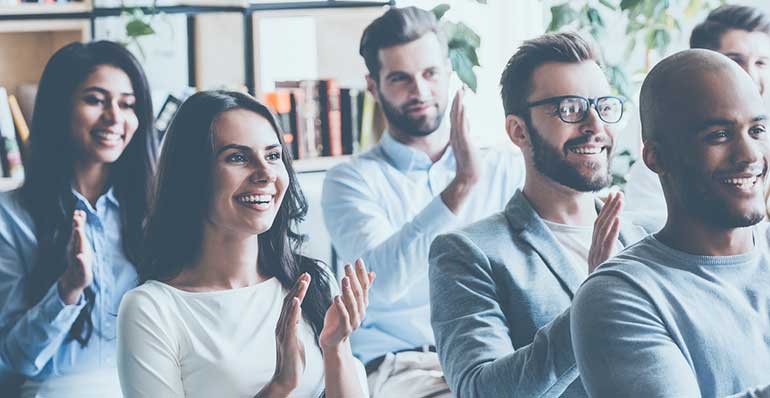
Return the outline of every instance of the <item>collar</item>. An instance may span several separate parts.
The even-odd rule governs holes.
[[[94,212],[93,208],[86,198],[76,190],[73,188],[71,188],[71,192],[76,199],[78,203],[75,208],[77,208]],[[106,200],[110,203],[119,208],[119,202],[116,197],[114,193],[114,188],[110,187],[104,194],[97,199],[97,203],[102,200]]]
[[[400,171],[404,172],[429,170],[434,164],[427,154],[423,152],[410,147],[398,141],[386,130],[383,134],[380,141],[380,146],[383,152],[391,161],[392,166]],[[442,156],[436,163],[442,163],[446,161],[454,160],[451,148],[449,145]]]
[[[519,235],[525,242],[529,244],[547,266],[561,282],[567,292],[572,297],[583,280],[574,267],[570,265],[570,260],[560,247],[555,237],[520,189],[519,188],[506,206],[504,213],[514,233]],[[621,221],[619,240],[626,247],[642,238],[645,234],[636,227]],[[603,202],[595,199],[597,211],[603,206]]]

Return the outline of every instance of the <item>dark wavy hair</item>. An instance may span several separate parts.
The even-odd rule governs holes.
[[[212,193],[211,165],[215,156],[213,146],[214,122],[224,112],[236,109],[252,110],[270,123],[282,147],[282,160],[289,176],[289,185],[272,226],[258,237],[259,247],[257,266],[261,275],[277,278],[285,289],[289,290],[304,271],[311,275],[312,281],[302,304],[303,315],[311,325],[317,339],[322,329],[325,313],[331,302],[330,281],[320,262],[298,254],[304,238],[293,230],[307,213],[307,206],[292,166],[291,157],[276,119],[266,106],[246,94],[226,91],[208,91],[194,94],[182,104],[174,118],[165,137],[160,157],[154,197],[147,223],[145,241],[146,256],[138,267],[141,280],[169,281],[191,265],[201,254],[204,224],[207,216]]]
[[[28,154],[25,160],[26,179],[21,189],[23,206],[29,211],[35,225],[38,244],[38,255],[30,275],[26,296],[32,306],[39,301],[66,269],[66,248],[72,229],[72,215],[77,201],[71,191],[74,178],[74,166],[77,154],[72,134],[69,130],[74,104],[73,100],[75,91],[99,65],[111,65],[124,71],[131,80],[135,101],[135,110],[139,123],[136,132],[120,157],[110,168],[109,182],[120,205],[123,249],[127,258],[135,264],[140,258],[143,222],[148,210],[148,194],[153,165],[152,154],[152,131],[153,111],[147,79],[139,63],[131,53],[119,44],[107,41],[98,41],[87,43],[71,43],[57,51],[47,63],[40,81],[32,119]],[[92,313],[95,295],[91,286],[84,291],[86,303],[66,337],[86,345],[93,332]]]

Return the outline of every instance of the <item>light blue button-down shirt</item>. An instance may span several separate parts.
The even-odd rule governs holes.
[[[33,380],[115,366],[117,313],[122,295],[137,285],[138,277],[134,267],[125,256],[122,247],[119,205],[111,189],[97,200],[95,208],[77,192],[72,191],[77,199],[76,207],[87,212],[86,234],[93,248],[93,288],[95,292],[95,301],[92,316],[94,331],[87,345],[83,347],[75,340],[67,341],[66,336],[86,302],[83,295],[75,305],[67,305],[60,299],[56,282],[52,285],[45,296],[31,308],[26,299],[29,275],[36,261],[38,244],[32,218],[22,206],[19,191],[0,193],[0,365],[3,371],[16,373]]]
[[[361,256],[369,269],[378,274],[370,295],[370,303],[364,323],[351,337],[355,354],[365,363],[388,352],[434,344],[434,338],[430,323],[428,280],[428,253],[431,242],[439,234],[483,218],[501,210],[524,181],[524,164],[520,152],[513,150],[487,150],[481,157],[484,175],[457,216],[451,212],[439,196],[455,176],[456,161],[450,146],[435,164],[424,152],[403,145],[385,133],[377,146],[347,163],[339,165],[328,172],[324,182],[322,204],[325,223],[334,246],[342,261],[350,263]]]

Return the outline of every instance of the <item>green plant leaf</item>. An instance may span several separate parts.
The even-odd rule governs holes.
[[[557,31],[562,27],[569,24],[578,18],[579,14],[576,10],[572,8],[568,2],[558,5],[550,7],[552,19],[546,31]]]
[[[481,39],[479,35],[475,33],[472,29],[463,23],[459,21],[456,25],[456,29],[452,38],[454,40],[459,40],[468,43],[471,47],[476,48],[480,47],[481,43]]]
[[[477,78],[475,73],[473,70],[473,63],[468,59],[463,51],[461,51],[450,49],[449,55],[454,69],[461,81],[467,85],[475,93],[477,89]]]
[[[613,11],[617,11],[617,6],[608,0],[599,0],[599,4],[600,3],[606,7]]]
[[[598,42],[601,38],[605,30],[605,24],[603,19],[599,11],[592,7],[586,7],[585,12],[585,18],[591,34]]]
[[[620,4],[620,9],[623,11],[631,9],[637,8],[642,1],[643,0],[622,0]]]
[[[460,52],[470,61],[473,66],[480,66],[477,53],[475,48],[471,46],[467,43],[461,42],[450,42],[449,45],[450,50],[454,50]]]
[[[438,4],[440,5],[435,6],[431,11],[435,16],[437,20],[440,20],[450,8],[451,8],[449,4]]]
[[[137,37],[151,35],[155,33],[154,29],[148,24],[140,19],[135,19],[129,21],[126,25],[126,33],[128,37]]]

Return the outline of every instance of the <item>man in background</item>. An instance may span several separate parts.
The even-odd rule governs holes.
[[[367,27],[361,40],[360,51],[368,69],[367,86],[384,111],[388,126],[379,143],[371,150],[329,171],[325,179],[322,196],[324,220],[334,246],[342,261],[351,263],[360,256],[377,276],[377,282],[370,291],[370,303],[364,323],[351,337],[354,353],[366,365],[371,395],[375,397],[449,397],[450,393],[439,364],[430,319],[428,284],[428,253],[431,242],[439,234],[480,219],[500,210],[523,182],[524,167],[519,152],[492,150],[482,153],[473,145],[462,101],[464,90],[457,91],[450,109],[450,123],[444,122],[449,100],[449,82],[452,72],[446,40],[433,13],[414,7],[390,9]]]

